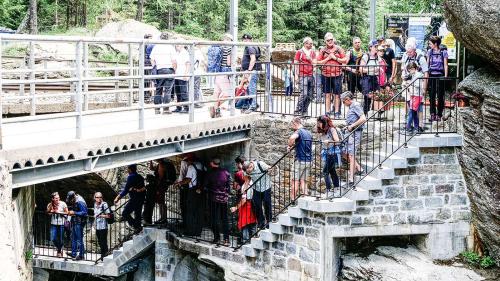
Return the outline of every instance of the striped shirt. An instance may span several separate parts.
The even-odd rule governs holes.
[[[110,209],[108,208],[108,204],[105,202],[103,202],[99,205],[96,204],[98,203],[94,203],[94,211],[96,218],[95,217],[96,229],[98,230],[108,229],[108,224],[106,220],[106,218],[98,217],[98,215],[105,214],[110,214]]]
[[[229,46],[223,46],[221,47],[222,51],[222,55],[221,66],[224,67],[230,67],[232,66],[228,64],[228,57],[232,56],[231,55],[231,47]]]

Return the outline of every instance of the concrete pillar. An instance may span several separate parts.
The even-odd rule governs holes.
[[[175,267],[178,261],[176,257],[176,251],[170,241],[162,240],[157,240],[155,243],[155,281],[172,281]]]
[[[432,259],[438,259],[443,260],[452,258],[456,256],[467,249],[467,241],[470,234],[470,226],[468,222],[458,222],[456,223],[434,224],[431,231],[425,241],[425,249]]]

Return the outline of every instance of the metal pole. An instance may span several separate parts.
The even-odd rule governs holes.
[[[189,122],[194,122],[194,71],[195,51],[195,44],[191,44],[189,49],[190,69],[190,73],[188,89],[189,105]]]
[[[3,148],[3,143],[2,128],[3,104],[3,98],[2,75],[3,77],[2,69],[3,71],[2,64],[2,38],[0,35],[0,150],[4,149]]]
[[[83,43],[81,40],[76,43],[75,61],[76,65],[76,75],[78,80],[76,83],[76,92],[75,107],[75,111],[78,113],[76,117],[76,138],[79,139],[82,137],[82,87],[83,83],[82,80],[82,55]]]
[[[238,41],[238,0],[231,0],[230,5],[231,3],[230,12],[230,32],[233,38],[233,43],[236,44]],[[236,88],[237,80],[237,75],[232,73],[231,78],[231,85],[233,90],[231,93],[232,100],[229,101],[230,105],[230,116],[234,116],[236,111],[235,107],[235,103],[236,103],[234,99],[235,93],[234,89]],[[232,45],[231,56],[231,70],[233,73],[236,71],[237,49],[236,45]]]
[[[370,0],[370,40],[375,40],[376,36],[376,19],[375,15],[376,11],[376,0]]]
[[[139,45],[139,74],[141,78],[139,80],[139,107],[140,105],[139,114],[139,130],[144,130],[144,116],[145,112],[144,107],[144,87],[145,81],[144,74],[145,76],[144,67],[144,63],[145,44],[143,40]]]
[[[89,75],[89,71],[88,70],[89,66],[88,57],[88,42],[85,42],[83,46],[83,74],[86,79]],[[88,110],[89,104],[89,92],[88,94],[89,89],[88,85],[88,81],[84,81],[84,92],[83,96],[84,100],[84,111]]]
[[[272,43],[272,14],[273,4],[272,0],[267,0],[267,42],[268,46],[267,55],[269,61],[268,65],[269,64],[266,68],[266,79],[267,83],[266,84],[267,86],[266,91],[268,111],[271,111],[272,87],[272,77],[271,73],[272,69],[271,61],[271,57],[272,51],[271,53]]]
[[[30,41],[29,46],[29,62],[30,76],[30,80],[34,80],[35,78],[34,66],[35,64],[34,50],[34,46],[33,41]],[[36,110],[35,89],[35,83],[31,81],[30,86],[30,115],[33,116],[36,114]]]
[[[133,74],[133,65],[132,48],[131,43],[128,43],[128,57],[129,75],[132,76]],[[128,105],[129,107],[132,106],[133,100],[133,81],[134,80],[130,79],[128,81],[129,90],[128,101]]]

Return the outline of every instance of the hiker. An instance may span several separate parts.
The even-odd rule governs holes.
[[[155,201],[159,208],[160,216],[154,223],[157,224],[161,224],[166,222],[167,218],[166,193],[170,186],[175,182],[176,176],[176,172],[175,167],[171,161],[167,159],[159,159],[155,166],[151,160],[148,167],[154,172],[154,182],[151,184],[155,185],[155,197]]]
[[[150,56],[152,64],[156,70],[158,75],[170,75],[174,74],[177,67],[176,54],[174,47],[168,44],[155,44]],[[162,104],[166,105],[170,103],[171,99],[172,92],[174,85],[174,78],[158,78],[157,80],[155,96],[154,97],[154,105]],[[168,40],[168,33],[162,33],[160,37],[161,40]],[[169,114],[170,112],[168,106],[163,106],[163,114]],[[161,114],[161,108],[155,108],[155,114]]]
[[[114,205],[118,204],[119,200],[128,194],[130,198],[126,204],[122,212],[122,216],[121,221],[126,220],[130,226],[134,229],[135,234],[142,232],[141,217],[142,208],[144,203],[146,192],[145,186],[144,179],[137,171],[137,164],[132,164],[127,167],[128,177],[125,185],[120,193],[116,197],[114,200]],[[134,212],[134,217],[130,216]]]
[[[249,82],[244,76],[241,82],[240,80],[240,83],[235,90],[235,97],[243,97],[248,95],[248,86]],[[248,99],[237,99],[235,103],[235,108],[243,110],[248,108],[249,104]]]
[[[232,47],[227,45],[217,45],[211,46],[208,50],[208,72],[212,73],[231,72],[231,55]],[[230,77],[229,75],[217,75],[215,78],[215,83],[214,90],[212,98],[216,101],[214,105],[209,108],[210,117],[212,118],[221,117],[220,107],[226,100],[222,100],[230,96],[231,96],[231,89],[232,87]],[[231,42],[233,39],[230,34],[224,34],[223,38],[222,38],[224,42]]]
[[[441,38],[438,36],[432,36],[429,41],[429,49],[426,56],[429,66],[429,84],[430,112],[431,116],[429,121],[441,121],[445,103],[445,80],[441,79],[448,77],[448,55],[447,50],[441,48]],[[437,99],[437,111],[436,108],[436,97]]]
[[[174,80],[174,90],[177,99],[177,103],[183,102],[187,102],[189,100],[188,93],[188,85],[190,77],[190,67],[191,69],[190,54],[186,49],[184,45],[175,45],[177,67],[174,74],[183,75],[185,76],[176,76]],[[178,105],[173,112],[182,113],[189,113],[189,105]],[[178,38],[179,41],[184,41],[184,38]]]
[[[363,111],[366,116],[371,108],[372,97],[374,93],[380,89],[379,82],[380,65],[382,60],[377,54],[377,50],[378,44],[376,40],[372,40],[369,45],[369,52],[363,55],[360,64],[360,70],[363,75],[361,83],[362,87],[363,99],[364,97]]]
[[[340,46],[336,45],[336,41],[332,33],[329,32],[325,34],[324,38],[326,46],[321,49],[317,60],[317,64],[324,64],[322,71],[323,79],[323,92],[325,96],[325,114],[329,114],[334,115],[335,119],[339,119],[341,115],[340,99],[340,95],[342,91],[342,82],[343,78],[342,73],[342,64],[347,63],[348,59],[346,56],[344,51]],[[333,110],[331,106],[332,98],[334,103]]]
[[[271,179],[268,173],[269,167],[265,162],[257,160],[251,161],[245,161],[243,165],[243,169],[247,175],[250,177],[254,184],[252,200],[255,214],[257,218],[259,228],[265,228],[271,222],[272,214],[271,191]]]
[[[319,136],[319,140],[321,141],[321,158],[323,162],[323,167],[322,171],[325,181],[327,193],[331,191],[332,187],[332,180],[334,189],[340,188],[340,181],[336,170],[341,164],[341,144],[340,131],[336,128],[331,119],[328,115],[323,115],[319,117],[318,116],[316,125]]]
[[[381,36],[377,39],[379,48],[383,48],[383,53],[382,57],[385,62],[386,66],[385,71],[386,82],[392,84],[394,83],[394,78],[395,80],[397,70],[396,65],[397,63],[394,51],[386,40],[384,36]]]
[[[261,70],[261,63],[259,63],[259,59],[261,55],[261,51],[259,47],[255,46],[245,46],[241,66],[242,71],[249,71],[254,72],[250,75],[248,74],[244,75],[249,79],[248,94],[251,99],[248,109],[243,113],[251,113],[257,110],[259,106],[257,102],[258,73],[256,72]],[[243,42],[252,42],[252,36],[249,34],[244,34],[242,37]]]
[[[67,194],[66,202],[68,202],[68,213],[71,217],[71,253],[68,254],[74,259],[78,261],[84,259],[85,249],[85,245],[83,241],[84,230],[86,225],[87,221],[88,212],[86,203],[82,197],[73,191],[69,191]]]
[[[362,56],[363,56],[363,51],[361,48],[361,39],[358,37],[354,37],[352,41],[353,45],[348,51],[347,56],[349,59],[345,68],[347,75],[348,90],[352,93],[356,93],[356,91],[360,92],[362,91],[361,84],[361,74],[358,67]]]
[[[46,212],[51,215],[50,228],[50,239],[56,248],[57,252],[57,257],[63,257],[62,248],[64,244],[64,230],[66,221],[66,217],[68,212],[68,208],[65,202],[60,200],[59,192],[53,192],[50,197],[51,197],[51,202],[47,206]]]
[[[234,206],[230,208],[230,212],[234,213],[238,210],[238,217],[237,226],[241,233],[243,242],[247,242],[250,238],[256,231],[255,226],[257,220],[254,213],[252,205],[253,190],[251,177],[242,173],[244,184],[238,185],[238,193],[241,195],[237,201],[238,203]]]
[[[312,135],[309,130],[305,129],[302,124],[302,121],[300,117],[294,117],[290,124],[290,128],[294,131],[288,140],[287,152],[288,151],[295,147],[295,151],[294,174],[292,182],[292,190],[291,195],[293,201],[299,196],[308,194],[306,182],[310,172],[312,157]]]
[[[377,53],[379,65],[379,70],[378,81],[379,89],[385,87],[383,86],[387,83],[387,79],[386,72],[388,67],[388,63],[385,61],[384,56],[385,50],[380,44],[377,48]]]
[[[112,216],[110,207],[108,205],[104,200],[101,192],[96,192],[94,195],[94,207],[95,223],[96,235],[100,250],[101,257],[103,257],[107,254],[108,250],[108,243],[107,239],[108,229],[108,223],[107,219],[108,219]]]
[[[316,55],[313,49],[313,40],[309,37],[305,37],[303,40],[303,47],[295,53],[294,61],[295,67],[295,81],[299,86],[300,93],[296,107],[295,112],[296,115],[307,115],[309,105],[313,97],[314,87],[315,83],[313,75],[313,66],[316,62]]]
[[[423,86],[424,82],[422,78],[423,78],[423,74],[418,70],[418,65],[414,62],[410,62],[407,67],[409,72],[411,76],[411,80],[409,84],[408,93],[409,98],[407,102],[408,113],[408,117],[406,127],[406,132],[410,134],[415,133],[413,132],[420,133],[419,117],[418,115],[419,109],[422,105],[423,95]]]

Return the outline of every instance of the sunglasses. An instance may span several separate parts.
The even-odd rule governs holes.
[[[326,42],[330,42],[334,40],[332,39],[327,39]]]
[[[95,199],[98,199],[103,197],[95,197]]]

